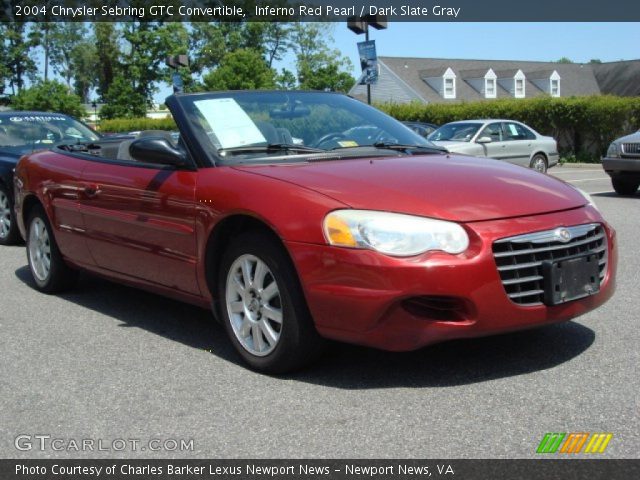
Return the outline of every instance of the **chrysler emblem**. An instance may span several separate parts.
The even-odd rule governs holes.
[[[572,238],[572,235],[570,231],[566,228],[557,228],[554,233],[554,237],[559,241],[565,243],[569,242]]]

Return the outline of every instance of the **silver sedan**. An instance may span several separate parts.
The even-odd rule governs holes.
[[[450,152],[497,159],[532,168],[543,173],[549,168],[557,164],[559,159],[557,143],[554,138],[541,135],[531,128],[517,121],[500,119],[490,119],[488,120],[470,120],[453,122],[445,124],[429,135],[428,139],[438,145],[446,148]]]

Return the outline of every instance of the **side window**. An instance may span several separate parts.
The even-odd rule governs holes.
[[[506,140],[528,140],[535,139],[535,135],[529,130],[521,125],[512,122],[508,122],[504,124],[505,134]]]
[[[486,136],[491,138],[492,142],[498,142],[503,141],[503,134],[502,129],[500,123],[493,123],[488,125],[483,129],[478,138]]]

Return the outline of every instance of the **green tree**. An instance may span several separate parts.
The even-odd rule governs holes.
[[[174,22],[163,24],[156,22],[127,22],[122,29],[122,36],[126,46],[122,54],[119,67],[123,77],[129,80],[134,93],[144,96],[149,104],[157,88],[156,82],[167,79],[167,71],[163,64],[166,56],[181,53],[187,53],[188,46],[187,34],[183,24]]]
[[[37,35],[33,35],[26,23],[11,22],[9,23],[0,23],[0,50],[2,53],[2,68],[0,72],[4,72],[3,84],[8,83],[13,94],[20,92],[23,88],[27,79],[35,82],[37,74],[37,66],[34,57],[35,53],[34,50],[38,43],[38,39]]]
[[[603,62],[599,59],[591,59],[589,62],[589,64],[602,64]]]
[[[269,68],[262,56],[254,50],[250,49],[240,49],[229,53],[223,57],[218,68],[217,68],[203,77],[205,90],[221,90],[266,89],[275,87],[275,73],[273,69]]]
[[[283,68],[279,74],[277,74],[275,80],[277,88],[283,90],[291,90],[296,88],[297,83],[296,76],[290,71],[284,68]]]
[[[98,84],[98,74],[96,70],[96,65],[98,62],[98,55],[95,43],[90,39],[81,42],[76,45],[73,51],[71,59],[70,69],[73,73],[73,87],[76,94],[82,98],[83,102],[88,103],[90,90]]]
[[[130,81],[121,75],[117,75],[113,80],[106,93],[103,97],[105,104],[100,112],[101,118],[109,119],[118,118],[137,118],[146,116],[147,108],[147,98],[142,94],[135,91]]]
[[[338,70],[338,66],[334,63],[328,62],[327,64],[317,67],[312,73],[308,73],[304,76],[304,80],[301,84],[301,88],[313,90],[324,90],[340,92],[348,92],[355,83],[355,80],[352,75],[346,72]]]
[[[282,60],[284,56],[291,46],[290,42],[291,32],[291,28],[290,24],[279,22],[273,22],[261,24],[259,25],[265,25],[263,36],[263,42],[267,63],[269,67],[273,67],[273,62]]]
[[[110,22],[97,22],[93,25],[95,40],[97,61],[96,64],[97,88],[98,94],[102,97],[104,97],[112,83],[118,67],[118,62],[120,51],[118,39],[119,34],[115,24]]]
[[[74,76],[74,68],[73,61],[79,46],[86,48],[86,44],[87,30],[82,23],[75,22],[62,23],[52,24],[55,26],[48,32],[48,44],[50,63],[56,73],[62,77],[69,88],[71,88],[71,81]]]
[[[297,23],[292,28],[291,44],[296,56],[296,63],[299,86],[304,89],[347,91],[355,82],[349,71],[353,68],[350,60],[338,51],[329,48],[327,42],[331,41],[330,26],[322,23]]]
[[[574,63],[572,60],[566,57],[561,57],[560,59],[556,61],[556,63],[565,64],[570,64]]]
[[[213,22],[205,23],[195,22],[191,24],[189,39],[190,69],[196,75],[200,75],[216,68],[227,53],[243,48],[254,48],[262,53],[261,40],[255,45],[249,45],[251,39],[255,39],[255,30],[261,28],[259,23],[254,23],[251,33],[245,33],[246,23],[230,22],[217,23]]]
[[[81,118],[87,114],[82,106],[80,97],[74,94],[69,92],[68,88],[62,83],[50,80],[40,82],[29,88],[24,88],[12,98],[11,103],[12,108],[19,110],[27,110],[46,111],[63,113]]]

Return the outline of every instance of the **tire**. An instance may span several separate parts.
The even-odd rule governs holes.
[[[546,157],[542,154],[535,154],[530,163],[530,168],[537,171],[541,173],[547,173],[548,165]]]
[[[247,232],[236,237],[223,255],[218,276],[218,294],[221,317],[230,340],[241,357],[253,369],[261,372],[275,374],[287,372],[301,368],[318,357],[322,350],[325,342],[317,333],[310,314],[293,264],[281,244],[271,235],[261,232]]]
[[[0,245],[14,245],[20,241],[20,235],[18,227],[15,221],[14,208],[13,200],[8,189],[4,184],[0,183]]]
[[[42,207],[36,206],[30,214],[27,223],[27,235],[26,246],[28,263],[36,288],[40,291],[48,294],[59,293],[70,289],[75,283],[77,279],[77,272],[69,267],[65,262],[59,250],[48,219]]]
[[[616,193],[620,194],[618,195],[630,196],[635,194],[639,186],[639,182],[636,182],[619,178],[612,178],[612,185]]]

